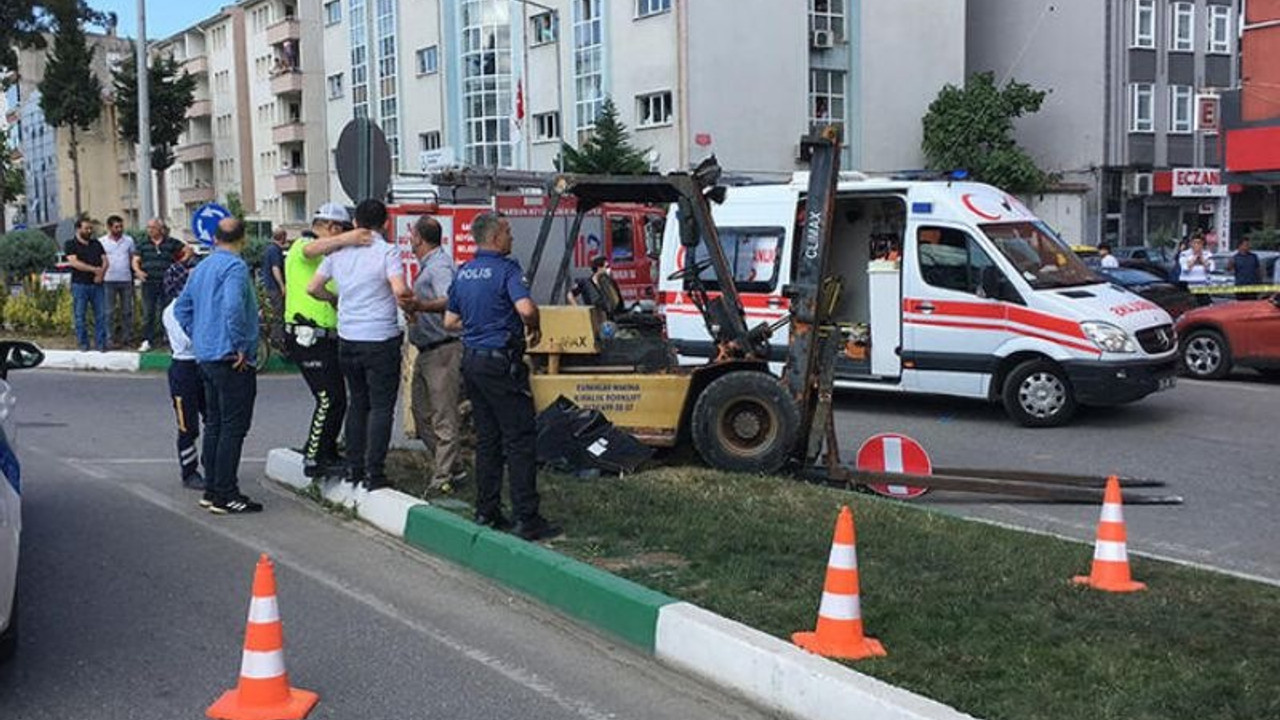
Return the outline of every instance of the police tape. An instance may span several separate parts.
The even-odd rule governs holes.
[[[1202,295],[1223,295],[1243,293],[1254,293],[1263,294],[1280,292],[1280,284],[1261,284],[1257,285],[1233,286],[1220,286],[1210,285],[1187,288],[1191,294]]]

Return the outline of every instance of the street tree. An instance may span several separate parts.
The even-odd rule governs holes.
[[[998,87],[992,72],[971,75],[963,88],[947,84],[931,104],[923,120],[923,149],[928,168],[941,171],[966,170],[973,179],[991,184],[1013,193],[1032,193],[1042,191],[1051,179],[1016,142],[1013,136],[1015,119],[1040,110],[1047,93],[1011,79],[1002,87]]]
[[[649,172],[650,164],[647,158],[647,151],[638,149],[631,144],[628,130],[621,120],[617,109],[611,98],[605,98],[600,114],[590,135],[580,148],[576,149],[563,142],[561,149],[564,171],[583,174],[641,174]]]
[[[74,193],[74,216],[79,217],[83,213],[82,200],[78,133],[88,131],[101,115],[103,103],[102,84],[91,68],[95,49],[87,44],[79,13],[64,9],[56,14],[56,30],[44,77],[38,86],[41,95],[40,105],[49,126],[68,128],[70,138],[68,158],[72,161]]]
[[[24,176],[21,164],[15,161],[14,157],[9,150],[9,128],[0,128],[0,235],[7,231],[5,214],[3,210],[6,205],[15,201],[24,194]]]
[[[3,0],[0,4],[0,90],[16,79],[10,71],[16,70],[19,49],[45,49],[47,43],[45,36],[56,29],[56,17],[66,14],[72,14],[91,24],[105,24],[112,15],[93,10],[85,0]]]
[[[192,106],[197,83],[195,78],[184,71],[179,63],[171,56],[162,56],[150,62],[148,66],[150,111],[151,168],[156,177],[159,216],[167,217],[167,195],[164,174],[176,162],[175,149],[187,125],[186,112]],[[138,109],[138,89],[135,53],[130,53],[113,75],[120,139],[130,146],[139,144]]]

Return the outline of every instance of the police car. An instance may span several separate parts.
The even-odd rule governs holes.
[[[17,575],[21,530],[21,475],[19,462],[12,446],[14,431],[13,415],[17,399],[6,378],[9,370],[37,367],[45,357],[35,344],[18,341],[0,341],[0,662],[7,659],[16,651],[17,637]]]

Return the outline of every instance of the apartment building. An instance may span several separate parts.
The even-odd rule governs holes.
[[[6,133],[7,143],[0,146],[0,151],[7,154],[11,162],[21,167],[23,160],[21,149],[21,141],[19,121],[19,89],[15,83],[0,94],[0,130]],[[0,232],[7,231],[19,223],[25,224],[26,219],[25,214],[26,208],[25,197],[21,196],[12,201],[5,203],[0,208],[1,219]]]
[[[1242,76],[1239,88],[1223,94],[1221,112],[1222,129],[1225,139],[1226,181],[1245,185],[1233,206],[1234,223],[1245,232],[1259,227],[1280,228],[1280,0],[1251,0],[1246,5],[1241,41],[1241,60]]]
[[[408,175],[448,164],[553,171],[562,140],[577,145],[590,131],[606,96],[612,98],[655,170],[683,169],[714,152],[729,171],[763,177],[779,176],[801,167],[799,137],[814,126],[837,123],[845,130],[847,166],[877,171],[921,167],[920,120],[942,85],[964,81],[966,0],[813,0],[782,3],[775,0],[473,0],[302,0],[300,17],[319,19],[327,134],[332,147],[343,126],[355,116],[374,119],[387,135],[397,172]],[[329,193],[344,199],[331,162]]]
[[[43,79],[47,61],[46,50],[21,49],[19,53],[18,80],[7,101],[9,117],[17,119],[17,133],[25,171],[26,221],[30,227],[52,230],[62,221],[70,221],[75,214],[76,204],[72,163],[69,158],[70,134],[66,128],[55,128],[48,124],[40,107],[38,85]],[[136,213],[136,187],[128,184],[118,172],[119,160],[125,150],[118,140],[116,109],[111,100],[112,72],[132,50],[131,42],[111,34],[86,33],[86,41],[95,50],[93,69],[105,89],[101,116],[88,131],[78,132],[81,208],[86,215],[99,220],[113,214],[127,215],[130,208]]]
[[[1225,241],[1229,234],[1231,210],[1227,186],[1219,182],[1185,184],[1183,178],[1210,178],[1221,166],[1220,142],[1216,129],[1199,122],[1197,108],[1211,106],[1215,96],[1237,84],[1239,0],[1074,0],[1064,3],[1032,3],[1009,0],[969,0],[967,60],[969,72],[991,71],[1001,83],[1012,78],[1050,92],[1039,112],[1017,122],[1017,138],[1044,169],[1061,175],[1062,193],[1032,200],[1047,206],[1042,212],[1071,242],[1133,244],[1183,235],[1198,229],[1215,231]],[[1206,173],[1174,173],[1179,168],[1204,169]]]

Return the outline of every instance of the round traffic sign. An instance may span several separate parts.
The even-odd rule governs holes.
[[[907,436],[894,433],[882,433],[871,437],[862,444],[856,456],[856,468],[860,470],[893,473],[905,473],[917,475],[932,475],[932,465],[928,454],[918,442]],[[914,499],[928,492],[927,487],[892,484],[869,483],[867,487],[877,494],[900,499]]]
[[[347,123],[340,135],[335,151],[336,166],[340,184],[349,197],[357,203],[370,198],[385,200],[390,181],[392,162],[390,148],[385,135],[377,124],[366,118],[358,118]]]
[[[193,234],[202,245],[211,246],[214,242],[217,226],[220,221],[231,216],[231,212],[226,208],[218,204],[209,202],[194,211],[191,217],[191,225]]]

